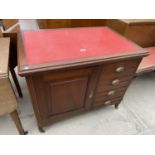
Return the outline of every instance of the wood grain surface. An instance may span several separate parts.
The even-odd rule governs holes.
[[[9,48],[10,44],[10,38],[0,38],[0,78],[5,77],[3,76],[7,76],[8,72],[9,57],[9,50],[10,46]]]

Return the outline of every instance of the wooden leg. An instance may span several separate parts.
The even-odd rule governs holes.
[[[118,109],[119,104],[115,104],[115,109]]]
[[[19,83],[15,72],[13,68],[10,67],[10,71],[15,84],[18,92],[20,98],[21,97],[22,99],[23,96]]]
[[[15,124],[18,130],[20,135],[25,135],[29,132],[25,131],[24,130],[21,123],[20,119],[16,110],[14,112],[10,113],[11,116],[13,121],[14,121]]]
[[[39,131],[43,133],[46,131],[42,128],[44,127],[38,127]]]
[[[138,76],[136,73],[133,78],[137,78]]]

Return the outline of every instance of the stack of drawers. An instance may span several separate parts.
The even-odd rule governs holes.
[[[101,76],[100,76],[97,87],[95,96],[94,103],[95,106],[102,105],[117,104],[122,99],[127,88],[138,66],[140,62],[140,60],[134,59],[136,60],[121,61],[113,63],[106,64],[102,66]]]

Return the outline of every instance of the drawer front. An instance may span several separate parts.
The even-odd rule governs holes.
[[[126,82],[122,82],[118,85],[112,86],[114,85],[109,85],[107,86],[101,85],[97,87],[96,94],[107,91],[120,89],[120,88],[124,87],[128,87],[129,82],[127,81],[128,82],[124,81]]]
[[[94,105],[99,104],[105,104],[104,102],[107,100],[112,100],[115,98],[121,98],[123,97],[128,86],[134,75],[139,64],[141,60],[142,59],[136,59],[134,60],[122,61],[113,63],[105,64],[103,66],[101,70],[100,76],[98,82],[94,99]],[[111,104],[115,102],[110,103]]]
[[[114,77],[119,77],[126,76],[134,74],[141,60],[142,59],[138,59],[133,60],[123,61],[107,64],[105,64],[102,69],[102,73],[101,76],[103,73],[104,78],[110,78],[109,77],[109,76]],[[105,74],[107,74],[107,76],[105,77]]]
[[[102,105],[106,106],[115,104],[119,104],[121,102],[122,98],[120,97],[116,98],[110,99],[105,99],[97,101],[95,103],[93,107],[101,106]]]
[[[110,100],[108,99],[118,98],[124,95],[125,91],[126,91],[126,87],[121,87],[123,88],[115,89],[111,89],[107,91],[101,92],[96,94],[95,101],[96,102],[104,100],[102,99]]]
[[[102,86],[100,85],[103,85],[105,87],[106,86],[107,87],[111,86],[115,88],[115,87],[120,85],[121,84],[125,82],[127,82],[132,79],[133,75],[133,74],[126,77],[114,77],[110,76],[107,78],[106,76],[105,79],[103,75],[102,74],[98,83],[98,85]]]

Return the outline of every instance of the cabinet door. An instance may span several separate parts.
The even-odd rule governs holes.
[[[82,69],[80,70],[75,70],[59,72],[51,73],[45,73],[39,76],[33,78],[33,81],[37,98],[37,104],[41,117],[45,119],[51,117],[49,116],[57,115],[74,111],[76,110],[85,109],[85,101],[87,89],[88,82],[90,77],[91,77],[92,71],[91,69]]]

